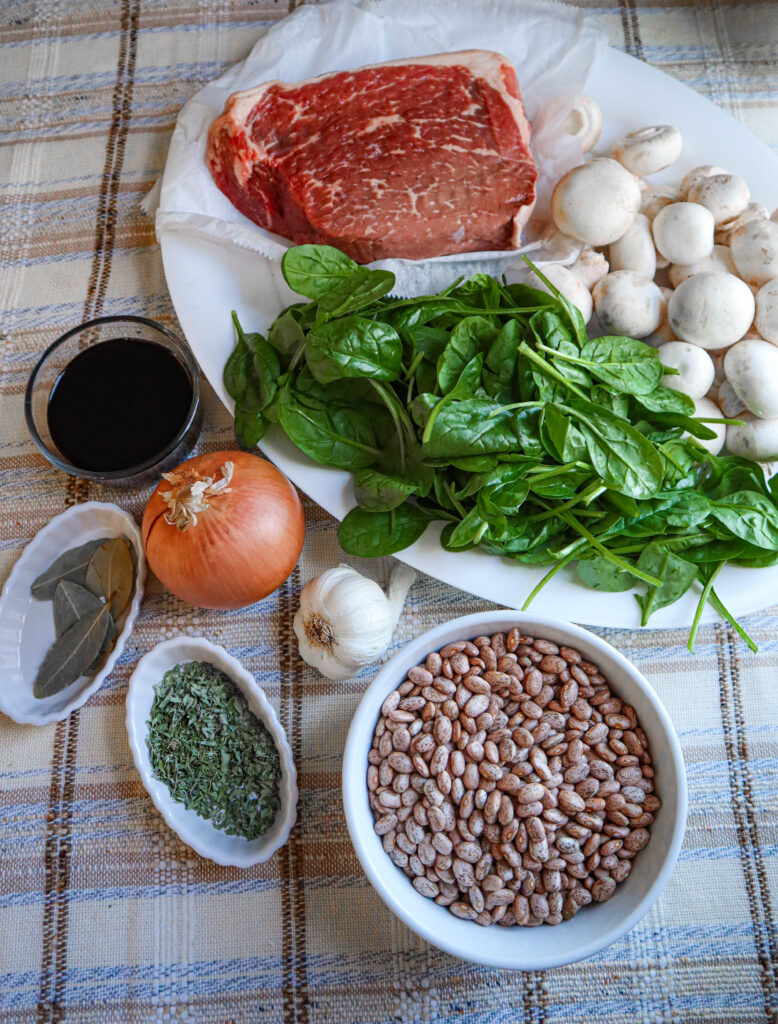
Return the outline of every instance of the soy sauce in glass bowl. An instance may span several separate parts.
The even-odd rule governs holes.
[[[31,374],[25,398],[25,415],[32,438],[44,456],[57,467],[73,475],[125,487],[146,483],[179,463],[195,445],[202,423],[199,368],[186,344],[164,326],[142,317],[120,316],[95,319],[68,332],[48,347]]]

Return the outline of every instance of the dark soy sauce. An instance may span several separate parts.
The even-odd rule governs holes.
[[[166,448],[184,424],[193,396],[192,384],[184,368],[170,351],[157,343],[126,338],[120,338],[100,343],[79,353],[58,376],[50,396],[47,411],[48,426],[53,440],[62,453],[75,467],[95,471],[117,471],[134,467],[152,459]]]

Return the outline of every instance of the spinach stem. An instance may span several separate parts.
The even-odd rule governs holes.
[[[715,590],[711,590],[709,600],[712,605],[726,621],[728,621],[753,653],[758,653],[758,646],[745,630],[733,616],[724,605]]]
[[[596,481],[581,492],[576,494],[565,502],[560,505],[550,508],[541,513],[536,513],[522,518],[523,523],[543,521],[571,508],[581,502],[585,502],[593,500],[606,489],[603,485],[599,485]],[[593,493],[590,496],[588,493],[591,489]]]
[[[405,376],[405,380],[411,380],[416,370],[424,357],[422,352],[417,352],[413,359]]]
[[[689,634],[687,644],[689,651],[693,651],[695,641],[703,611],[713,587],[716,578],[726,564],[726,561],[721,561],[709,576],[703,587]]]
[[[583,526],[568,511],[560,512],[560,518],[568,524],[572,529],[583,537],[608,560],[623,570],[653,586],[661,586],[661,580],[639,569],[634,565],[616,555],[604,545],[589,531]]]
[[[519,352],[540,367],[543,371],[556,380],[569,390],[585,401],[589,401],[588,396],[579,388],[567,379],[541,356],[530,347],[524,340],[519,347]]]
[[[576,548],[557,561],[535,586],[527,597],[520,610],[524,611],[527,609],[540,591],[563,567],[578,556],[581,548],[586,546],[586,542],[582,539],[576,543]]]

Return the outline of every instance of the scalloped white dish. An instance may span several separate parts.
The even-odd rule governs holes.
[[[746,128],[699,93],[649,65],[609,48],[596,64],[586,90],[603,108],[603,135],[595,151],[605,155],[616,138],[643,125],[674,124],[684,136],[681,158],[669,169],[651,177],[650,184],[679,181],[692,166],[718,163],[748,181],[754,199],[771,209],[778,204],[778,156]],[[254,252],[163,229],[159,238],[167,282],[180,325],[199,363],[221,401],[232,411],[233,405],[223,385],[222,370],[235,341],[229,311],[236,310],[246,330],[265,331],[281,308],[296,298],[281,277],[279,265]],[[520,606],[548,568],[522,565],[477,549],[458,552],[444,551],[439,542],[441,524],[432,524],[418,542],[395,555],[402,561],[451,585],[501,605]],[[565,567],[531,604],[534,612],[602,626],[630,628],[640,627],[640,608],[631,593],[594,591],[579,581],[572,567]],[[356,503],[349,472],[315,464],[273,426],[258,446],[300,489],[340,521]],[[734,615],[740,616],[773,605],[778,594],[778,567],[754,570],[727,565],[717,580],[717,591]],[[693,622],[700,591],[693,587],[680,601],[653,614],[647,628],[676,628]],[[703,610],[703,623],[719,620],[710,604]],[[520,19],[506,20],[506,31],[520,31]],[[475,24],[476,35],[468,45],[479,46]]]
[[[61,720],[85,703],[111,673],[126,644],[138,615],[144,591],[146,565],[141,536],[134,519],[117,505],[109,503],[88,502],[70,508],[43,527],[28,545],[13,568],[0,596],[0,710],[19,723],[41,725]],[[109,538],[125,534],[135,550],[137,569],[134,589],[129,606],[120,620],[116,642],[103,667],[93,677],[83,676],[55,695],[40,699],[33,696],[33,684],[42,660],[55,639],[52,601],[39,601],[31,596],[31,584],[53,561],[67,550],[101,537]]]
[[[199,854],[221,865],[245,868],[267,861],[286,841],[295,822],[298,793],[295,768],[288,740],[272,706],[252,675],[223,648],[201,637],[180,636],[160,643],[140,660],[130,680],[127,701],[126,721],[131,752],[142,781],[154,804],[168,825],[182,840]],[[168,670],[188,661],[206,661],[227,674],[246,699],[250,711],[266,726],[278,750],[281,764],[280,807],[274,823],[264,835],[254,840],[228,835],[173,798],[165,784],[154,776],[147,745],[148,721],[154,698],[154,689]]]

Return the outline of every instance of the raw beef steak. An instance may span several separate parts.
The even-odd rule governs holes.
[[[232,95],[209,131],[207,158],[214,181],[236,207],[258,225],[297,243],[331,243],[362,264],[385,257],[416,259],[452,253],[515,248],[534,204],[537,172],[529,149],[529,131],[514,67],[504,56],[486,51],[472,50],[380,64],[291,84],[275,81]]]

